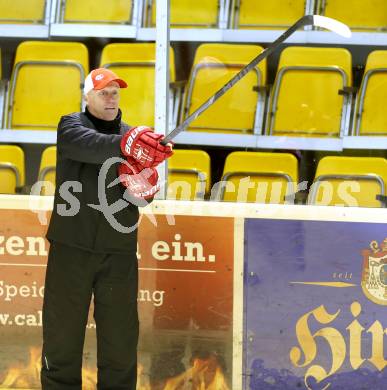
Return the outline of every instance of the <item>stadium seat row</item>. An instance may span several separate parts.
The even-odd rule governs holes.
[[[285,204],[294,204],[297,191],[307,189],[298,183],[298,160],[290,153],[232,152],[226,158],[221,181],[211,186],[210,156],[203,150],[180,150],[175,151],[168,164],[168,180],[167,195],[168,199],[187,200],[202,200],[206,199],[222,201]],[[308,204],[371,207],[386,207],[387,183],[387,159],[367,157],[323,157],[318,164],[314,182],[309,191]],[[13,145],[0,145],[0,193],[14,193],[24,185],[24,153],[20,147]],[[56,147],[50,146],[42,154],[38,180],[47,181],[35,193],[52,196],[55,186]]]
[[[0,144],[0,193],[5,194],[14,194],[22,191],[25,185],[25,155],[23,150],[20,146],[13,145]],[[37,181],[47,181],[48,184],[42,189],[41,194],[52,194],[54,189],[55,183],[56,155],[56,146],[52,146],[45,149],[42,154]],[[50,189],[46,187],[50,185]]]
[[[265,61],[259,64],[189,126],[188,131],[220,133],[279,135],[311,137],[338,137],[346,135],[387,135],[387,117],[384,112],[387,99],[387,50],[379,50],[369,53],[362,82],[358,91],[353,87],[351,53],[344,48],[295,47],[282,50],[274,84],[270,86],[267,81],[267,65]],[[83,43],[74,42],[25,41],[18,46],[11,78],[6,93],[0,89],[0,98],[5,95],[4,102],[3,128],[20,129],[55,130],[61,115],[81,110],[83,106],[82,89],[85,76],[89,71],[88,50]],[[171,111],[171,127],[188,116],[264,49],[257,45],[221,44],[210,43],[200,45],[197,49],[188,82],[175,82],[174,50],[170,49]],[[99,65],[111,69],[128,82],[129,88],[121,92],[121,106],[124,120],[131,125],[154,125],[155,87],[155,43],[115,43],[104,46]]]
[[[225,27],[232,28],[282,28],[292,24],[305,13],[317,13],[339,19],[354,29],[365,30],[384,30],[387,24],[386,2],[382,0],[372,0],[372,2],[361,0],[350,0],[351,6],[348,6],[348,0],[269,0],[171,0],[171,27],[197,27],[210,28],[219,27],[223,15],[225,15]],[[134,10],[142,10],[142,25],[151,27],[155,26],[155,0],[111,0],[107,2],[103,0],[28,0],[0,0],[0,23],[43,23],[45,19],[46,7],[56,8],[57,21],[64,23],[95,23],[132,24]]]

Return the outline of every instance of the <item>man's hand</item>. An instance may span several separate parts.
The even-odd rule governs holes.
[[[173,154],[172,149],[172,144],[162,145],[160,142],[163,137],[161,134],[155,134],[150,127],[143,126],[139,126],[133,128],[126,132],[121,141],[121,150],[124,156],[128,157],[129,156],[139,163],[145,168],[153,168],[155,167]]]
[[[160,186],[158,183],[158,171],[154,168],[145,168],[131,157],[127,157],[127,162],[119,164],[118,170],[119,178],[123,186],[126,187],[129,193],[136,198],[145,199],[151,199],[160,190]]]

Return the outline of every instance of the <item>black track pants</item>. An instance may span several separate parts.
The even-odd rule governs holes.
[[[118,254],[97,254],[53,242],[50,248],[46,275],[43,311],[43,343],[41,381],[43,390],[81,390],[82,384],[81,378],[82,358],[85,333],[90,302],[94,293],[94,314],[97,330],[97,344],[98,390],[110,390],[121,389],[136,390],[138,325],[137,301],[138,272],[136,255]]]

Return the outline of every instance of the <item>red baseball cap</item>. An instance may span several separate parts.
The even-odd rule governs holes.
[[[117,82],[120,88],[127,88],[127,83],[123,80],[118,77],[115,73],[108,69],[104,68],[97,68],[99,69],[92,70],[86,78],[84,85],[84,93],[85,95],[93,89],[98,90],[105,88],[109,83],[113,81]]]

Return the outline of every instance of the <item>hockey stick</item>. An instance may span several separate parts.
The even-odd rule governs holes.
[[[280,44],[281,44],[298,29],[307,26],[312,26],[321,27],[348,38],[351,36],[351,31],[346,25],[334,19],[318,15],[305,15],[287,30],[248,64],[244,67],[220,89],[190,115],[177,127],[162,139],[161,144],[165,145],[188,127],[188,125],[192,122],[222,96],[261,61],[266,58],[277,49]]]

